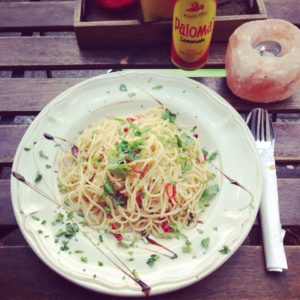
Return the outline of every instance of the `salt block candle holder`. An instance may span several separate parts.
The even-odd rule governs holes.
[[[300,85],[300,30],[292,24],[286,21],[278,19],[268,19],[270,20],[248,22],[239,27],[230,37],[226,55],[226,61],[227,83],[232,92],[238,96],[244,99],[255,102],[265,102],[265,103],[283,100],[291,96]]]

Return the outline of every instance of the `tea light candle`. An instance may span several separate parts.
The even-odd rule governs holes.
[[[264,42],[259,42],[259,43],[254,45],[253,48],[257,51],[258,51],[261,56],[268,56],[270,57],[279,56],[281,52],[281,46],[278,42],[274,41],[262,41]]]
[[[286,21],[278,19],[268,19],[270,20],[248,22],[239,27],[232,35],[229,40],[226,56],[227,83],[232,92],[243,99],[256,102],[272,102],[286,99],[294,93],[296,89],[300,87],[300,30],[292,24]]]

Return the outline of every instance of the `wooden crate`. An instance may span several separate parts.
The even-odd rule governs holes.
[[[143,22],[142,12],[139,5],[123,11],[117,12],[105,10],[98,6],[91,0],[76,0],[75,4],[74,21],[75,32],[78,44],[80,48],[99,48],[116,46],[147,45],[163,44],[170,43],[171,39],[171,31],[172,25],[170,19],[147,23]],[[218,6],[218,8],[213,37],[213,41],[227,41],[232,32],[243,23],[254,20],[262,20],[267,18],[267,16],[263,0],[232,0]]]

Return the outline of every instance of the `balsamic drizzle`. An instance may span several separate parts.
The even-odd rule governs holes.
[[[120,266],[101,249],[100,249],[99,245],[95,244],[92,240],[87,234],[86,232],[82,231],[82,234],[91,242],[93,246],[95,246],[97,250],[101,252],[101,254],[105,256],[109,261],[123,273],[135,282],[141,287],[141,290],[147,297],[150,293],[151,287],[149,286],[144,282],[140,279],[136,277],[132,271],[116,256],[110,248],[105,245],[104,245],[106,249],[110,251],[111,254],[118,259],[118,260],[127,270],[124,269]],[[42,191],[32,184],[26,180],[24,176],[15,171],[12,171],[12,174],[16,179],[32,189],[44,197],[52,202],[57,205],[58,208],[60,208],[60,205]],[[71,219],[73,222],[78,223],[76,219],[73,216]]]

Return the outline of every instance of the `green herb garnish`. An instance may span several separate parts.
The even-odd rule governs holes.
[[[168,120],[171,123],[175,123],[177,115],[173,113],[169,110],[166,108],[162,115],[162,117],[164,120]]]
[[[114,189],[112,185],[111,185],[109,181],[106,181],[104,185],[104,189],[107,194],[112,195],[114,193]]]
[[[36,174],[35,180],[34,180],[36,184],[40,182],[42,180],[42,176],[38,170]]]
[[[29,151],[32,149],[28,147],[24,147],[24,151],[28,152]]]
[[[44,150],[40,150],[39,153],[39,155],[41,158],[48,159],[48,156],[45,155],[43,151]]]
[[[85,252],[82,250],[75,250],[76,255],[77,254],[81,254]]]
[[[64,251],[68,251],[69,249],[68,245],[68,241],[62,241],[62,247],[61,245],[60,250]]]
[[[216,152],[218,151],[214,151],[207,159],[208,162],[211,162],[216,159],[218,153]]]
[[[222,249],[218,251],[222,254],[228,254],[230,252],[230,248],[226,245],[224,245]]]
[[[160,256],[156,254],[151,254],[146,263],[151,267],[153,267],[155,262],[160,258]]]
[[[201,244],[204,249],[208,249],[209,245],[210,239],[209,237],[202,239]]]
[[[81,256],[80,259],[82,262],[87,263],[88,262],[88,258],[83,256]]]
[[[163,88],[163,86],[162,85],[158,85],[151,88],[154,90],[159,90]]]
[[[98,262],[98,266],[103,266],[103,262],[99,261]]]
[[[37,217],[38,216],[32,215],[31,218],[36,221],[39,221],[41,219]]]
[[[192,252],[192,243],[187,239],[186,238],[185,246],[182,247],[182,252],[184,253],[188,253]]]
[[[36,231],[39,233],[37,234],[43,234],[43,231],[41,230]]]
[[[102,235],[99,235],[99,240],[102,244],[103,243],[103,239]]]
[[[127,88],[125,84],[120,84],[119,89],[121,92],[126,92],[127,90]]]
[[[200,201],[207,201],[209,200],[219,192],[219,186],[220,185],[217,184],[213,185],[205,189],[200,199]]]
[[[47,163],[45,167],[48,169],[52,168],[50,167],[52,166],[48,164]]]
[[[127,176],[130,170],[129,166],[126,164],[109,164],[108,167],[108,169],[110,172],[111,173],[118,176],[118,177],[122,177],[122,178]]]

